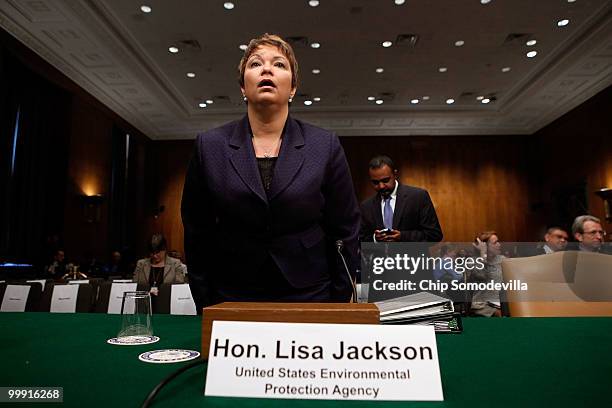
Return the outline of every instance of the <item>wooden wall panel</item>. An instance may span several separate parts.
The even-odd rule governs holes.
[[[67,259],[82,263],[94,255],[99,259],[105,257],[108,252],[108,197],[110,189],[111,165],[111,138],[113,122],[108,118],[100,113],[95,107],[78,97],[74,97],[72,106],[69,162],[68,167],[68,183],[66,187],[66,194],[64,240]],[[100,222],[87,223],[82,203],[78,197],[85,195],[103,194],[105,199],[100,208]]]
[[[539,198],[543,204],[544,212],[552,207],[551,195],[554,190],[566,185],[571,185],[585,181],[587,193],[587,212],[602,219],[604,229],[611,232],[612,224],[604,220],[604,201],[593,193],[597,190],[604,187],[612,188],[612,119],[610,115],[612,111],[612,87],[609,87],[580,106],[539,131],[534,135],[540,142],[541,154],[534,163],[534,169],[544,175],[539,192]]]
[[[148,197],[146,221],[147,231],[142,240],[146,243],[153,233],[163,233],[168,241],[168,248],[184,253],[183,238],[183,228],[180,213],[180,205],[186,170],[193,146],[193,141],[180,140],[182,141],[160,141],[154,142],[147,158],[147,177],[151,178],[147,181]],[[161,204],[166,209],[155,218],[153,210]]]
[[[525,147],[529,142],[526,138],[514,136],[496,136],[476,137],[462,136],[450,137],[434,136],[420,137],[354,137],[341,139],[351,167],[358,197],[361,201],[375,193],[368,180],[367,166],[370,158],[377,154],[386,154],[392,157],[400,171],[400,179],[402,183],[427,189],[431,196],[443,229],[446,241],[471,241],[477,232],[488,229],[496,229],[504,241],[528,239],[529,233],[527,222],[529,213],[528,174],[528,164],[524,154]]]

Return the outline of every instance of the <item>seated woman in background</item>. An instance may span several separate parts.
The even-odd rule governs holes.
[[[470,271],[469,281],[477,282],[491,282],[499,283],[503,282],[501,265],[502,261],[505,257],[501,254],[501,243],[495,231],[486,231],[477,234],[475,240],[474,246],[477,250],[478,254],[484,261],[485,267],[481,269],[475,268]],[[493,290],[480,290],[473,293],[471,307],[471,314],[475,316],[490,317],[494,316],[501,317],[501,304],[499,291]]]
[[[159,286],[163,283],[185,283],[185,273],[180,260],[171,257],[166,254],[167,245],[165,237],[161,234],[154,234],[149,243],[149,247],[150,257],[139,260],[136,266],[133,279],[137,283],[150,286],[152,295],[157,295]]]

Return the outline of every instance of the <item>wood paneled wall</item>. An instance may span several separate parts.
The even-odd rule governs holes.
[[[587,204],[586,212],[601,218],[606,231],[612,231],[612,224],[605,220],[603,200],[593,192],[604,187],[612,188],[612,87],[609,87],[567,114],[537,132],[534,136],[539,142],[540,155],[534,161],[534,171],[541,174],[537,191],[540,199],[545,204],[544,211],[550,210],[551,194],[556,190],[565,186],[586,182]]]
[[[516,136],[490,136],[480,137],[460,136],[448,137],[444,136],[412,137],[354,137],[341,139],[351,168],[358,198],[362,200],[374,194],[368,178],[368,162],[376,154],[386,154],[394,160],[399,170],[402,183],[424,188],[429,191],[441,224],[445,241],[472,241],[477,232],[492,229],[496,230],[502,239],[507,241],[529,239],[530,232],[528,222],[530,214],[528,158],[525,152],[530,142],[527,138]]]

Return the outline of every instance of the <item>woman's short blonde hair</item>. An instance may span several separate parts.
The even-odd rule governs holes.
[[[238,66],[239,74],[238,80],[241,87],[244,88],[244,75],[247,61],[259,46],[267,45],[277,47],[286,58],[288,59],[292,75],[292,83],[291,81],[292,88],[297,88],[298,78],[298,64],[293,50],[289,43],[288,43],[280,37],[276,35],[265,33],[261,37],[255,38],[250,41]]]

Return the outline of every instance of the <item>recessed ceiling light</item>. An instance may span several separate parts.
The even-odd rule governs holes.
[[[481,4],[487,4],[491,2],[491,0],[480,0]]]
[[[320,74],[321,70],[316,68],[314,69],[312,69],[312,73],[316,75]]]
[[[417,104],[419,103],[419,99],[412,99],[411,102],[411,104]]]
[[[243,51],[246,51],[248,47],[246,44],[241,44],[240,46],[239,44],[239,49]]]
[[[537,44],[537,40],[533,39],[526,42],[527,47],[528,46],[533,46]]]
[[[312,7],[315,7],[319,6],[320,3],[319,0],[309,0],[308,4]]]
[[[484,96],[478,96],[477,95],[476,100],[480,101],[484,99]]]
[[[391,47],[393,43],[390,41],[384,41],[382,44],[382,46],[386,48]]]
[[[320,48],[321,46],[321,44],[317,42],[314,42],[310,44],[311,48],[316,49]]]
[[[208,104],[213,104],[214,102],[213,100],[209,99],[205,101],[207,105]]]
[[[374,101],[376,98],[373,96],[368,96],[368,101]]]
[[[190,78],[195,78],[196,74],[192,72],[188,72],[187,74],[186,72],[186,76]]]
[[[383,73],[384,71],[384,69],[380,67],[375,69],[376,73]]]
[[[441,73],[447,72],[448,68],[447,70],[447,67],[442,67],[438,68],[438,71]]]
[[[506,73],[510,71],[511,69],[511,67],[504,67],[500,70],[504,73]]]
[[[454,103],[455,101],[454,99],[450,98],[446,100],[446,103],[449,104],[449,105]]]
[[[310,100],[305,100],[304,103],[304,105],[308,106],[312,105],[313,102]]]
[[[405,2],[405,0],[394,0],[394,3],[397,5],[403,5]]]
[[[374,102],[379,105],[384,103],[385,102],[381,99],[379,99]]]
[[[459,41],[456,41],[454,45],[458,47],[460,47],[464,45],[465,43],[465,41],[461,40],[457,40]]]
[[[481,100],[481,103],[483,104],[487,104],[491,101],[490,100],[489,98],[485,98]]]
[[[174,46],[170,46],[168,49],[169,52],[172,53],[177,53],[179,52],[179,48],[178,48]]]
[[[206,108],[207,106],[207,104],[202,102],[203,103],[199,103],[198,106],[201,108]]]
[[[319,97],[314,97],[313,100],[315,102],[320,102],[321,100],[321,98]]]
[[[537,55],[537,51],[531,51],[526,54],[526,55],[528,58],[532,58],[536,56]]]
[[[150,13],[152,12],[152,8],[150,6],[146,5],[142,5],[140,8],[143,13]]]
[[[423,95],[422,100],[428,100],[431,98],[428,96],[424,96]]]
[[[566,26],[570,23],[569,19],[563,19],[557,22],[557,26],[561,27]]]
[[[235,6],[233,2],[225,2],[223,6],[224,6],[225,9],[230,10],[234,8]]]
[[[568,3],[572,3],[576,1],[577,0],[567,0]]]

